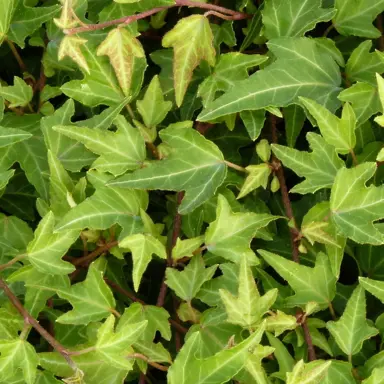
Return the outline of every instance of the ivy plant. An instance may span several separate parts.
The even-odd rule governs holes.
[[[0,330],[0,384],[120,384],[124,383],[215,384],[384,384],[384,100],[384,0],[0,0]]]

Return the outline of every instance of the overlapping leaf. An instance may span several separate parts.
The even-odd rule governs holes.
[[[27,84],[24,80],[16,76],[14,78],[14,86],[8,86],[0,85],[0,95],[11,104],[8,105],[12,108],[17,107],[24,107],[28,105],[31,101],[33,96],[33,91],[31,86]]]

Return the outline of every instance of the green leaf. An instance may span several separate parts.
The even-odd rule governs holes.
[[[301,106],[297,105],[290,105],[283,110],[283,114],[285,119],[286,129],[286,137],[287,143],[289,147],[294,147],[297,139],[304,125],[306,117],[304,112]]]
[[[313,151],[309,153],[275,144],[272,145],[272,150],[277,157],[282,161],[284,165],[293,170],[298,176],[307,178],[304,181],[294,186],[290,191],[292,193],[313,193],[323,188],[331,188],[333,184],[338,171],[344,164],[338,156],[334,147],[326,143],[320,135],[310,132],[306,136]]]
[[[287,330],[293,330],[299,326],[297,322],[297,318],[294,316],[285,314],[284,312],[277,310],[276,314],[274,314],[268,317],[266,323],[266,330],[269,332],[274,332],[275,337],[277,337]]]
[[[0,148],[2,148],[28,139],[33,136],[32,135],[32,134],[19,129],[13,128],[8,128],[10,129],[0,127]]]
[[[380,384],[384,383],[384,368],[375,368],[370,376],[366,379],[362,381],[362,384]]]
[[[214,195],[217,189],[223,182],[226,176],[227,170],[222,153],[216,145],[191,128],[191,122],[185,122],[170,126],[159,133],[163,143],[173,149],[165,160],[151,162],[147,167],[136,171],[132,174],[126,175],[108,183],[108,185],[124,188],[147,189],[155,189],[185,191],[185,196],[179,208],[179,213],[184,214],[191,212]],[[185,156],[187,150],[188,156]]]
[[[197,250],[201,245],[204,241],[204,237],[203,236],[199,236],[199,237],[192,238],[190,239],[180,240],[180,238],[177,238],[176,243],[172,250],[172,258],[175,262],[176,261],[184,257],[191,257],[193,256],[193,252]]]
[[[27,84],[24,80],[16,76],[14,78],[14,86],[0,86],[0,95],[6,100],[10,102],[9,107],[13,108],[18,107],[24,107],[28,105],[31,101],[33,96],[33,92],[32,87]]]
[[[336,293],[336,279],[332,272],[330,264],[327,256],[321,253],[317,254],[316,263],[314,268],[308,267],[286,259],[273,253],[263,250],[258,250],[258,252],[270,266],[272,266],[281,277],[286,280],[295,292],[295,295],[286,299],[286,305],[290,307],[300,306],[304,307],[308,301],[312,301],[318,303],[322,308],[326,308],[332,301]]]
[[[240,264],[238,282],[239,280],[238,295],[236,296],[232,295],[229,291],[222,289],[219,290],[221,298],[225,307],[228,316],[227,321],[233,324],[237,324],[248,329],[253,329],[260,324],[265,313],[268,312],[275,301],[278,293],[277,289],[272,289],[262,296],[259,293],[251,269],[248,264],[247,259],[243,258]]]
[[[149,128],[155,127],[163,121],[168,113],[172,108],[172,102],[164,100],[163,92],[161,88],[160,81],[158,76],[154,76],[146,91],[143,99],[136,102],[137,108],[139,112],[143,119],[145,125]]]
[[[335,0],[335,6],[337,13],[333,19],[333,23],[337,31],[341,34],[347,36],[351,35],[372,38],[380,38],[381,32],[371,24],[375,18],[377,15],[384,11],[384,0]]]
[[[363,288],[379,299],[380,301],[384,302],[384,284],[382,281],[374,280],[369,278],[359,277],[359,281]]]
[[[258,214],[249,212],[243,213],[233,213],[229,203],[223,195],[219,195],[216,213],[216,220],[210,224],[205,234],[205,243],[208,251],[215,255],[219,256],[236,263],[240,263],[245,257],[250,265],[257,265],[259,262],[255,254],[250,248],[251,241],[256,235],[258,230],[265,227],[271,222],[279,218],[268,214]]]
[[[21,369],[23,373],[24,382],[28,384],[34,384],[37,372],[38,356],[33,346],[26,341],[21,339],[8,340],[0,340],[0,351],[1,355],[0,360],[0,380],[5,381],[12,379],[15,374],[17,369]]]
[[[73,307],[73,309],[60,316],[56,321],[63,324],[87,324],[93,321],[98,321],[107,317],[110,313],[114,312],[115,302],[113,295],[108,285],[104,282],[102,274],[96,267],[93,262],[88,270],[86,279],[84,281],[71,286],[69,290],[65,291],[57,291],[58,295],[63,299],[68,300]]]
[[[117,176],[122,174],[129,170],[140,168],[146,156],[145,143],[139,131],[131,126],[123,116],[120,115],[113,121],[117,128],[117,132],[113,132],[106,130],[100,130],[83,127],[65,126],[57,126],[53,129],[66,136],[82,143],[90,150],[100,156],[92,165],[92,167],[102,172],[109,172]]]
[[[352,151],[356,144],[355,127],[356,129],[356,118],[353,110],[350,104],[346,103],[343,108],[341,118],[339,118],[331,113],[331,112],[321,105],[312,100],[304,98],[299,98],[304,105],[315,119],[323,137],[327,143],[335,147],[338,153],[346,154]]]
[[[54,233],[55,218],[53,213],[49,212],[41,221],[35,232],[34,240],[28,245],[27,252],[29,261],[40,271],[52,274],[66,275],[74,271],[75,267],[71,263],[61,260],[71,246],[79,236],[79,230],[68,230],[58,233]]]
[[[166,284],[175,292],[177,296],[186,301],[190,302],[197,294],[204,283],[212,278],[218,266],[216,265],[206,268],[202,257],[196,254],[191,260],[187,266],[183,271],[178,271],[173,268],[166,268]]]
[[[382,77],[377,74],[376,75],[376,80],[377,80],[379,96],[382,109],[381,111],[384,113],[384,81],[383,77]],[[375,122],[379,124],[380,126],[384,126],[384,115],[381,115],[375,118]]]
[[[251,165],[245,168],[249,173],[242,186],[239,194],[236,199],[242,198],[261,186],[265,189],[267,188],[268,181],[272,171],[268,163],[263,163],[258,165]]]
[[[332,214],[332,219],[340,232],[351,239],[359,243],[367,243],[375,245],[383,244],[384,240],[384,236],[378,225],[373,223],[384,218],[384,206],[383,202],[384,190],[383,186],[377,187],[374,185],[366,186],[366,183],[374,176],[376,169],[376,163],[366,162],[351,169],[343,168],[339,170],[332,188],[330,203]]]
[[[0,340],[10,340],[15,339],[23,328],[24,321],[22,317],[12,308],[0,308]]]
[[[332,8],[325,9],[321,7],[322,3],[321,0],[292,0],[288,2],[283,0],[266,0],[262,13],[265,30],[264,34],[269,39],[281,37],[298,37],[303,36],[306,32],[311,30],[315,27],[317,23],[331,20],[337,11]]]
[[[257,54],[251,55],[243,54],[236,52],[221,55],[216,66],[215,66],[211,75],[205,78],[203,82],[199,85],[198,94],[202,98],[204,107],[210,104],[216,97],[217,92],[222,91],[227,91],[236,85],[237,81],[248,79],[248,70],[265,62],[269,57]]]
[[[304,38],[280,38],[269,41],[268,46],[272,54],[276,57],[276,61],[263,70],[258,71],[247,80],[241,81],[202,111],[198,117],[198,121],[211,121],[219,117],[246,110],[254,110],[272,106],[287,106],[298,100],[298,96],[311,98],[334,110],[339,106],[335,96],[341,91],[339,87],[341,80],[339,69],[335,61],[324,49],[317,45],[315,41]]]
[[[264,125],[266,119],[265,114],[265,110],[258,110],[254,111],[243,111],[239,114],[251,139],[254,141],[258,138],[261,132]]]
[[[79,37],[69,35],[71,36],[65,36],[62,40],[58,52],[58,58],[61,62],[65,57],[70,57],[78,66],[88,74],[91,74],[86,60],[81,50],[82,46],[87,43],[87,40]]]
[[[193,72],[202,60],[206,60],[211,66],[214,66],[216,53],[213,44],[213,34],[207,18],[202,15],[193,15],[181,19],[172,30],[166,33],[163,38],[162,43],[165,48],[173,47],[174,51],[174,85],[176,97],[176,104],[180,107],[183,102],[184,97],[192,77]]]
[[[300,360],[295,366],[292,372],[287,373],[287,384],[317,384],[321,383],[323,378],[325,377],[330,366],[333,361],[320,362],[305,364],[303,360]]]
[[[131,82],[134,70],[134,64],[135,58],[141,59],[145,59],[145,52],[140,42],[125,28],[115,28],[109,33],[104,41],[98,46],[97,55],[100,56],[105,55],[109,57],[110,62],[113,67],[121,88],[126,96],[130,95]]]
[[[192,384],[225,383],[236,375],[243,367],[247,359],[248,355],[256,346],[260,341],[265,328],[264,323],[259,329],[239,344],[231,348],[224,349],[214,355],[204,359],[198,359],[196,355],[202,342],[200,333],[196,332],[191,335],[186,342],[172,365],[168,371],[168,380],[169,384]]]
[[[364,341],[378,334],[378,330],[375,328],[369,325],[366,319],[366,306],[365,293],[363,287],[357,286],[353,292],[342,315],[338,321],[329,321],[327,324],[327,328],[336,341],[341,350],[351,359],[352,356],[358,353],[361,349]]]

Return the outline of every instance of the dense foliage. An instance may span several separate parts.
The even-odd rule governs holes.
[[[384,51],[383,22],[384,0],[9,0],[0,0],[0,384],[108,384],[133,383],[206,384],[236,383],[243,384],[384,384],[384,166]]]

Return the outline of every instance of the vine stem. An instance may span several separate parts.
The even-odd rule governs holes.
[[[0,278],[0,287],[8,298],[12,304],[23,317],[25,324],[29,324],[59,353],[62,355],[72,369],[74,370],[78,369],[75,363],[70,356],[70,352],[60,343],[45,329],[41,326],[37,320],[30,315],[30,314],[24,307],[20,301],[17,297],[11,290],[2,278]]]
[[[227,166],[236,170],[244,173],[248,173],[248,170],[247,169],[243,167],[233,163],[225,160],[224,162]]]
[[[18,52],[16,47],[13,42],[7,39],[6,40],[8,45],[19,66],[22,73],[27,72],[27,68],[19,53]]]
[[[11,266],[19,261],[23,259],[27,256],[26,254],[22,254],[15,257],[8,262],[4,264],[0,265],[0,271],[1,271]]]
[[[273,163],[276,175],[279,181],[282,198],[283,203],[286,215],[293,224],[293,227],[290,227],[290,236],[292,252],[292,258],[295,263],[300,263],[298,244],[296,240],[300,232],[297,227],[296,224],[285,178],[284,171],[281,164],[277,158],[273,155]],[[308,348],[308,356],[310,362],[316,360],[316,355],[312,339],[306,319],[302,319],[305,321],[300,322],[304,333],[304,337]],[[277,126],[277,117],[271,114],[270,119],[272,141],[275,145],[278,143]],[[303,318],[303,313],[301,309],[297,311],[296,317]]]
[[[133,22],[150,16],[170,8],[183,6],[194,7],[208,10],[209,11],[216,12],[215,15],[226,19],[227,20],[239,20],[251,18],[251,15],[231,10],[214,4],[210,4],[189,0],[175,0],[175,4],[168,6],[154,8],[141,13],[112,20],[96,24],[89,24],[74,28],[67,29],[63,30],[65,34],[69,35],[103,29],[115,25],[124,24],[128,24]]]
[[[98,248],[92,252],[82,257],[72,260],[72,264],[76,266],[78,266],[91,261],[103,253],[114,247],[118,245],[118,241],[113,241],[111,242],[106,244]]]
[[[146,356],[142,354],[138,353],[134,353],[129,355],[128,354],[127,358],[131,358],[140,359],[146,362],[153,367],[164,372],[168,371],[168,367],[157,363],[155,362],[150,361],[150,359]]]

